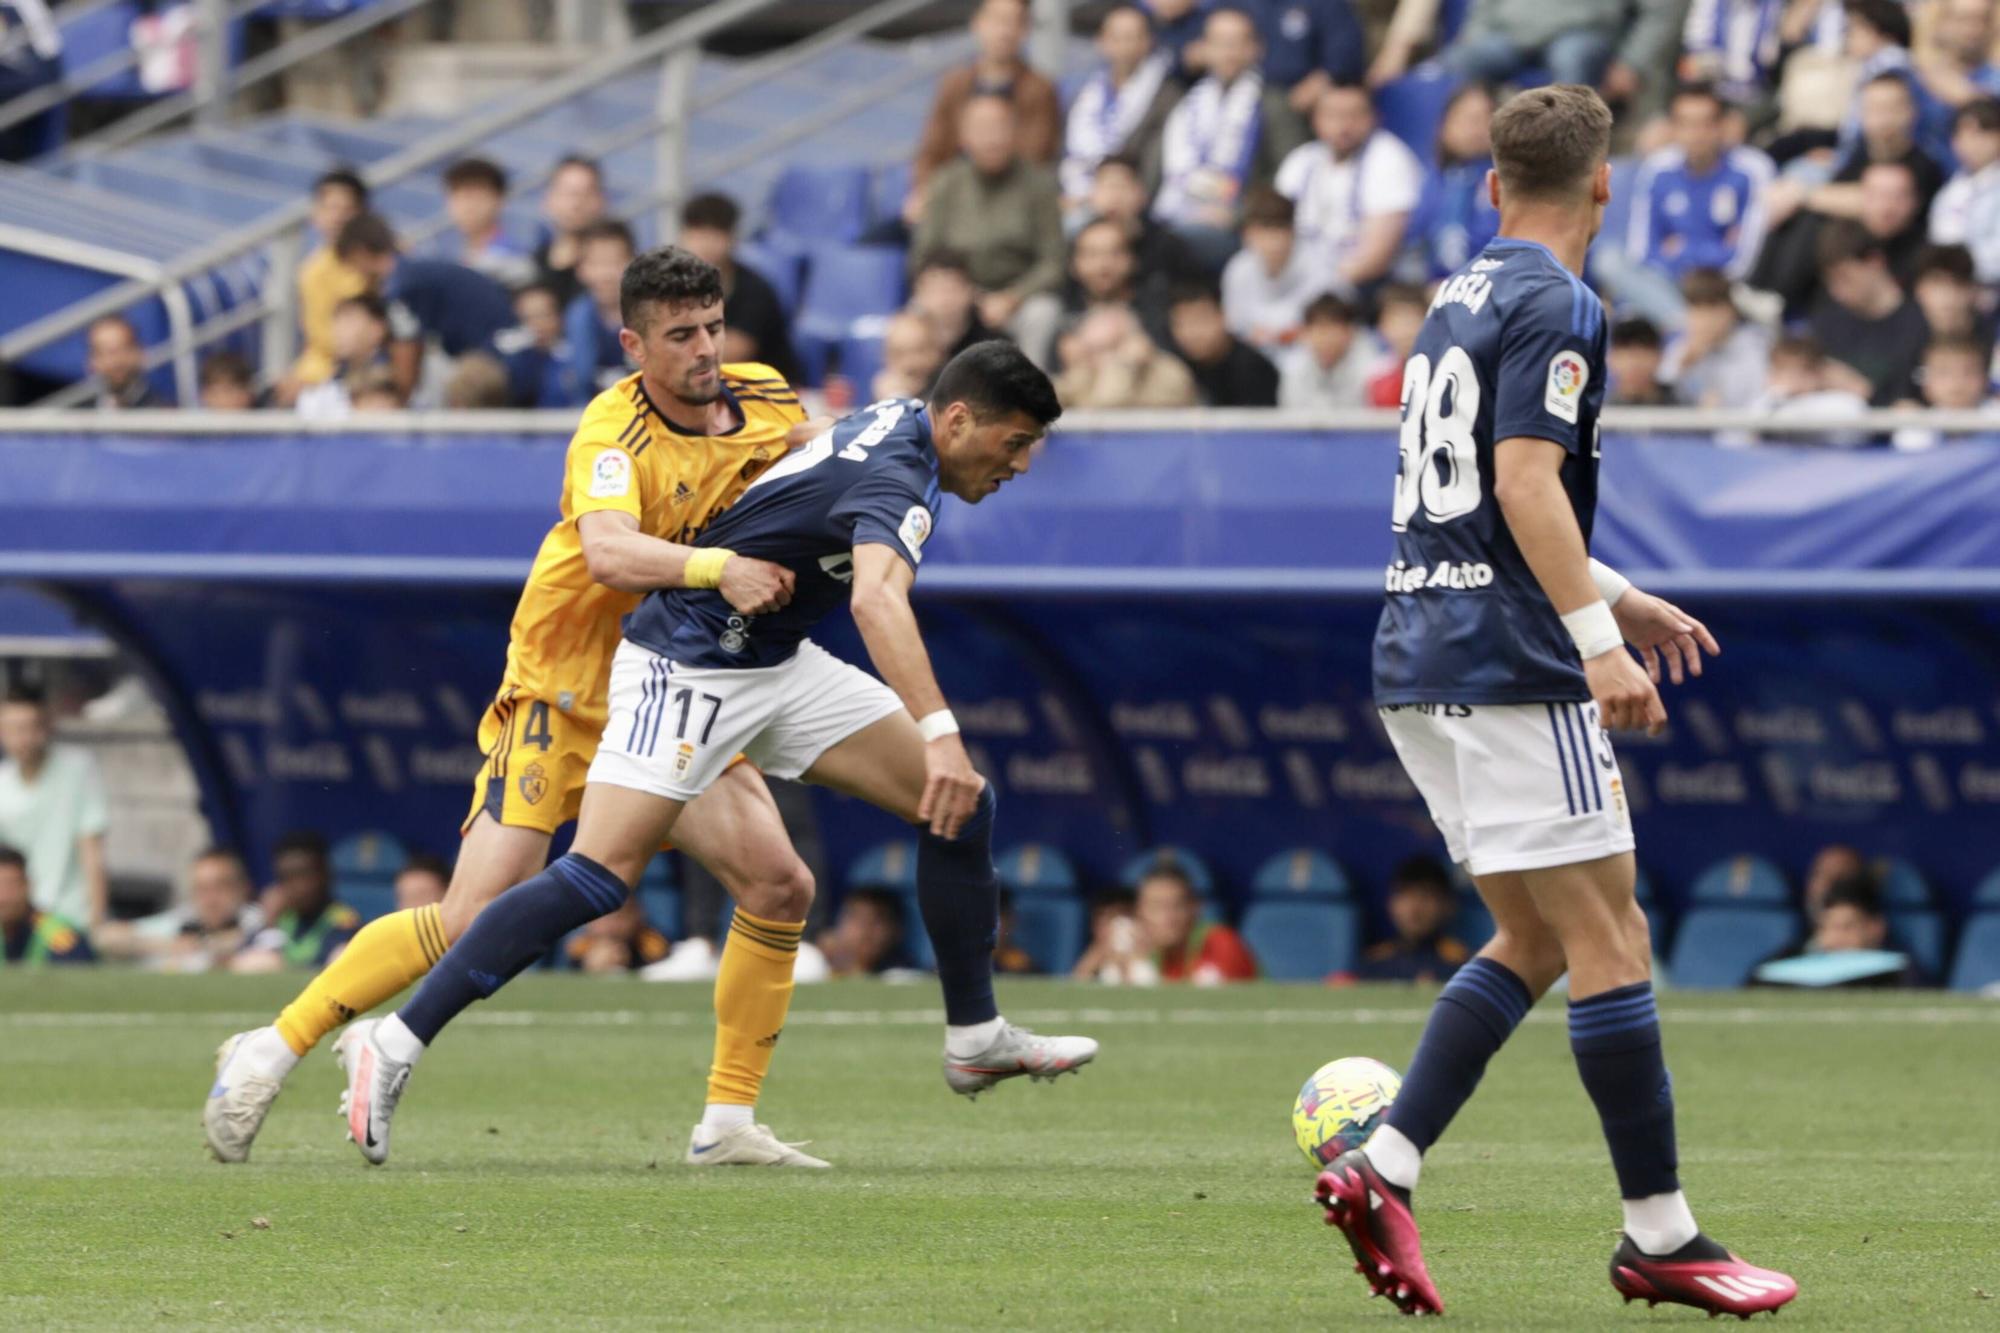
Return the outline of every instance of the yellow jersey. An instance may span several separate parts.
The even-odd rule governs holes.
[[[795,393],[777,372],[759,363],[738,363],[722,367],[723,392],[738,408],[744,424],[729,433],[711,436],[692,435],[667,422],[649,400],[637,373],[622,379],[590,402],[568,447],[559,520],[545,536],[512,620],[505,684],[521,694],[545,702],[596,731],[605,723],[609,665],[621,638],[621,619],[639,603],[640,595],[610,589],[591,578],[576,522],[585,513],[611,509],[632,515],[645,535],[686,545],[741,496],[753,480],[788,450],[787,433],[806,417]]]

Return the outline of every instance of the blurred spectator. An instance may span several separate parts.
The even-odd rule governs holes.
[[[834,923],[819,939],[833,977],[848,977],[880,974],[897,966],[904,937],[904,915],[902,899],[891,891],[862,888],[847,893]]]
[[[1069,109],[1059,173],[1066,215],[1085,216],[1096,170],[1105,159],[1115,154],[1142,156],[1152,151],[1180,91],[1172,76],[1173,56],[1154,49],[1150,26],[1144,11],[1131,4],[1119,4],[1107,12],[1099,25],[1096,48],[1104,64],[1080,87]]]
[[[1712,83],[1732,105],[1751,105],[1771,97],[1777,67],[1786,53],[1781,20],[1788,9],[1787,0],[1692,0],[1684,27],[1682,65],[1687,78]],[[1818,0],[1812,0],[1811,10],[1823,9]],[[1806,7],[1794,1],[1788,8],[1796,10]]]
[[[291,406],[300,386],[321,383],[333,374],[332,325],[334,310],[341,301],[369,290],[367,277],[338,258],[337,242],[346,224],[367,210],[370,196],[365,183],[352,170],[336,169],[319,176],[312,189],[309,225],[318,242],[300,263],[296,279],[299,323],[304,347],[278,391],[277,400],[281,406]]]
[[[1066,253],[1058,191],[1052,172],[1020,154],[1014,105],[1004,96],[980,92],[965,103],[959,128],[966,155],[941,167],[929,184],[928,200],[911,249],[913,271],[937,250],[953,250],[967,255],[972,281],[981,291],[977,306],[986,325],[1006,328],[1033,361],[1045,364],[1061,310],[1057,293],[1062,283]],[[988,0],[983,10],[1017,8],[1015,0]]]
[[[1929,333],[1921,309],[1896,281],[1883,242],[1857,221],[1833,220],[1822,231],[1817,255],[1825,291],[1813,305],[1808,324],[1815,339],[1866,381],[1869,402],[1884,407],[1914,393],[1914,375]]]
[[[1829,890],[1808,951],[1819,955],[1858,951],[1894,950],[1878,886],[1873,876],[1864,872],[1841,877]],[[1890,968],[1842,984],[1875,987],[1920,987],[1931,984],[1917,964],[1906,956],[1901,968]]]
[[[1137,885],[1135,914],[1161,979],[1167,982],[1190,981],[1199,986],[1255,979],[1259,970],[1256,959],[1240,935],[1227,925],[1202,919],[1202,905],[1190,880],[1173,866],[1157,866]]]
[[[1136,256],[1139,272],[1148,276],[1161,275],[1169,282],[1207,275],[1200,262],[1182,237],[1150,215],[1143,167],[1137,159],[1122,154],[1106,158],[1094,174],[1089,204],[1091,217],[1118,221],[1124,226]]]
[[[1429,309],[1429,299],[1423,287],[1409,284],[1387,284],[1377,294],[1376,332],[1386,349],[1369,384],[1369,405],[1381,407],[1400,406],[1404,368]]]
[[[1763,393],[1772,336],[1763,326],[1743,320],[1735,304],[1728,278],[1716,269],[1694,269],[1685,274],[1680,285],[1686,312],[1682,332],[1667,348],[1659,373],[1681,403],[1708,409],[1744,409],[1755,403]]]
[[[1159,972],[1150,955],[1150,946],[1135,914],[1136,896],[1128,889],[1111,889],[1093,896],[1090,911],[1091,942],[1069,974],[1077,980],[1092,980],[1115,985],[1153,985],[1159,981]]]
[[[1775,230],[1783,223],[1788,234],[1800,223],[1810,229],[1814,215],[1826,217],[1858,217],[1862,207],[1860,183],[1865,170],[1875,163],[1900,162],[1911,170],[1922,206],[1925,211],[1946,180],[1942,168],[1919,143],[1918,107],[1907,81],[1897,74],[1887,74],[1868,81],[1858,92],[1858,138],[1845,150],[1830,181],[1816,185],[1810,176],[1788,172],[1765,192],[1766,225]],[[1787,248],[1774,230],[1759,272]],[[1790,249],[1803,249],[1809,266],[1812,240],[1809,234],[1790,243]],[[1757,280],[1755,285],[1772,290],[1783,290],[1773,281]]]
[[[506,367],[497,356],[487,352],[472,352],[458,359],[446,380],[444,390],[444,407],[454,410],[500,410],[511,406],[510,383]]]
[[[1813,213],[1799,216],[1779,235],[1773,235],[1751,284],[1777,292],[1785,299],[1787,310],[1809,308],[1825,281],[1824,266],[1818,261],[1821,235],[1836,223],[1857,223],[1880,245],[1891,273],[1900,284],[1912,281],[1916,259],[1924,241],[1923,197],[1907,161],[1887,160],[1868,163],[1848,186],[1826,188],[1851,189],[1852,213],[1838,216]]]
[[[929,317],[915,308],[907,308],[889,319],[884,332],[882,365],[870,387],[872,401],[890,398],[926,398],[945,360],[943,349]]]
[[[25,853],[36,907],[86,930],[93,929],[109,915],[104,841],[109,819],[98,766],[87,750],[54,741],[49,708],[40,691],[18,684],[0,698],[0,805],[0,841]]]
[[[1235,250],[1239,204],[1250,187],[1271,182],[1282,160],[1302,139],[1282,92],[1267,87],[1259,66],[1262,52],[1253,20],[1237,8],[1216,9],[1207,16],[1201,48],[1208,72],[1174,108],[1162,132],[1157,168],[1147,173],[1158,181],[1153,215],[1176,230],[1208,270],[1217,272]]]
[[[1991,62],[1995,39],[1995,15],[1992,0],[1935,0],[1929,8],[1930,21],[1926,42],[1912,54],[1918,75],[1931,97],[1957,110],[1974,101],[2000,94],[2000,70]]]
[[[0,0],[0,105],[60,81],[63,75],[63,34],[52,13],[48,0]],[[59,107],[0,130],[0,162],[26,162],[59,143],[67,120],[64,109]]]
[[[1468,264],[1497,233],[1498,213],[1491,201],[1486,178],[1492,165],[1490,123],[1497,104],[1493,92],[1483,84],[1471,83],[1457,89],[1444,106],[1435,149],[1435,165],[1429,167],[1406,233],[1426,263],[1419,276],[1426,280],[1440,280]]]
[[[1244,248],[1230,260],[1222,275],[1223,308],[1228,329],[1274,359],[1298,338],[1306,305],[1326,289],[1325,267],[1306,247],[1296,243],[1293,202],[1273,189],[1258,188],[1246,199],[1243,232]]]
[[[1194,406],[1198,400],[1193,378],[1185,364],[1153,342],[1128,304],[1106,304],[1091,308],[1061,341],[1063,369],[1055,381],[1059,398],[1066,408],[1157,408]]]
[[[1834,885],[1843,879],[1855,875],[1867,874],[1868,865],[1861,852],[1852,845],[1837,843],[1820,848],[1809,865],[1802,892],[1802,909],[1808,926],[1817,929],[1827,897]]]
[[[1021,975],[1033,975],[1042,970],[1033,957],[1014,941],[1017,924],[1017,913],[1011,891],[1003,889],[1000,895],[999,917],[994,954],[995,971],[1002,974]]]
[[[629,893],[619,907],[589,923],[570,937],[564,949],[569,963],[590,975],[623,974],[649,965],[667,957],[671,946],[666,936],[647,922],[637,895]]]
[[[402,257],[393,231],[379,215],[363,214],[351,220],[341,231],[335,250],[341,261],[363,273],[371,292],[381,297],[388,307],[391,341],[389,360],[398,392],[406,402],[418,387],[427,345],[434,343],[449,357],[491,348],[497,335],[513,324],[512,303],[505,289],[492,279],[464,265],[442,260]]]
[[[409,406],[391,369],[386,366],[373,366],[361,371],[348,380],[351,412],[358,413],[399,412]]]
[[[583,291],[576,275],[579,235],[585,227],[606,217],[606,201],[600,167],[590,158],[573,155],[561,159],[553,170],[543,193],[544,234],[533,256],[540,280],[552,289],[560,306],[565,307]]]
[[[0,845],[0,967],[35,967],[50,963],[87,963],[95,961],[88,939],[75,924],[33,906],[27,859],[12,847]]]
[[[1611,329],[1607,357],[1609,405],[1657,407],[1675,405],[1674,394],[1660,381],[1664,342],[1657,327],[1645,319],[1633,317],[1617,321]]]
[[[911,285],[910,308],[930,320],[947,361],[971,345],[1006,335],[989,327],[980,319],[977,291],[971,280],[969,263],[961,252],[940,248],[919,262]]]
[[[1286,354],[1281,364],[1279,405],[1287,409],[1340,411],[1367,406],[1368,381],[1375,368],[1376,356],[1365,334],[1359,333],[1357,312],[1337,295],[1321,294],[1304,309],[1302,338]]]
[[[1077,232],[1072,245],[1069,273],[1064,296],[1064,312],[1076,316],[1094,306],[1113,303],[1131,307],[1150,336],[1160,342],[1166,337],[1167,308],[1170,285],[1165,274],[1142,274],[1124,227],[1112,219],[1095,219]]]
[[[1392,878],[1385,907],[1396,936],[1367,948],[1355,972],[1363,981],[1401,981],[1432,984],[1447,980],[1472,954],[1470,948],[1445,932],[1457,907],[1457,892],[1448,872],[1434,857],[1414,856],[1399,864]]]
[[[1265,53],[1264,72],[1267,81],[1283,92],[1294,115],[1302,119],[1311,115],[1322,93],[1335,83],[1358,83],[1363,77],[1367,62],[1368,41],[1352,0],[1241,0],[1241,6],[1254,17]]]
[[[1511,83],[1528,68],[1543,67],[1552,82],[1592,85],[1613,105],[1631,100],[1647,82],[1672,69],[1685,9],[1655,0],[1581,0],[1569,5],[1551,5],[1542,0],[1475,0],[1459,36],[1440,56],[1445,67],[1459,78],[1497,84]]]
[[[1019,155],[1028,163],[1052,166],[1058,159],[1063,131],[1060,101],[1053,83],[1026,63],[1022,51],[1029,29],[1028,0],[982,0],[969,25],[978,52],[972,64],[948,73],[940,79],[913,163],[912,189],[903,206],[903,219],[915,228],[927,210],[927,192],[938,172],[970,146],[964,138],[966,108],[975,97],[994,96],[1011,106]]]
[[[1990,284],[2000,282],[2000,99],[1981,97],[1965,103],[1955,115],[1952,145],[1960,170],[1941,190],[1930,206],[1928,236],[1935,245],[1967,245],[1974,259],[1979,281]]]
[[[87,369],[98,385],[98,390],[89,401],[90,406],[100,411],[172,407],[173,402],[153,386],[144,368],[144,349],[134,326],[123,315],[101,316],[86,329]]]
[[[1312,113],[1315,139],[1286,155],[1276,177],[1276,188],[1296,204],[1296,227],[1301,250],[1326,273],[1334,289],[1349,295],[1362,293],[1384,277],[1402,248],[1408,222],[1423,188],[1423,167],[1397,136],[1379,129],[1370,93],[1358,84],[1336,84],[1323,91]]]
[[[578,235],[576,274],[582,290],[565,311],[563,344],[569,356],[563,372],[570,403],[581,405],[628,373],[625,353],[619,339],[622,317],[619,293],[624,273],[637,252],[631,229],[621,222],[605,219],[586,225]]]
[[[1154,39],[1161,51],[1169,55],[1172,62],[1172,72],[1183,85],[1192,84],[1203,72],[1201,49],[1203,33],[1211,0],[1140,0],[1150,18]]]
[[[1857,372],[1829,360],[1820,342],[1811,336],[1795,335],[1779,338],[1771,349],[1764,392],[1750,408],[1780,422],[1790,419],[1821,421],[1864,413],[1868,405],[1861,393],[1868,385]],[[1816,431],[1805,437],[1789,437],[1778,431],[1765,431],[1766,439],[1802,438],[1810,442],[1835,447],[1852,447],[1866,442],[1866,435],[1860,432]],[[1718,437],[1718,443],[1733,444],[1748,442],[1728,437]]]
[[[394,889],[396,910],[408,910],[442,902],[449,888],[451,868],[443,859],[424,853],[417,853],[410,856],[395,878]]]
[[[211,411],[243,411],[257,407],[254,374],[248,362],[238,354],[223,349],[202,359],[198,372],[199,403],[203,409]]]
[[[724,279],[725,321],[724,359],[729,362],[761,362],[772,367],[789,382],[796,382],[800,372],[790,339],[789,324],[777,292],[762,274],[735,261],[736,232],[741,217],[737,204],[725,194],[709,193],[694,196],[683,206],[678,244],[721,270]]]
[[[556,287],[540,280],[521,289],[513,298],[517,325],[496,338],[496,348],[506,367],[512,404],[519,407],[549,409],[570,405],[564,374],[568,357],[564,334],[564,313]]]
[[[536,263],[527,246],[507,233],[502,222],[508,187],[506,174],[488,159],[473,157],[454,162],[443,174],[447,214],[458,237],[446,255],[512,290],[525,285],[536,276]]]
[[[388,369],[391,325],[386,302],[370,292],[340,301],[334,312],[331,332],[332,374],[323,382],[303,388],[297,395],[296,408],[301,416],[313,420],[337,420],[346,417],[352,409],[352,390],[355,381],[364,373]]]
[[[1957,333],[1934,336],[1926,347],[1918,375],[1923,405],[1940,410],[1975,412],[1996,417],[1996,425],[2000,425],[2000,400],[1994,400],[1991,391],[1989,346],[1977,339]],[[1891,443],[1899,450],[1912,451],[1936,447],[1947,438],[1940,432],[1922,427],[1906,427],[1895,432]]]
[[[211,848],[198,855],[190,867],[186,898],[180,906],[137,921],[106,921],[92,941],[99,955],[107,959],[143,962],[166,971],[203,972],[223,967],[263,925],[263,912],[250,902],[252,882],[239,856],[225,848]]]
[[[1983,309],[1983,294],[1977,285],[1971,253],[1961,245],[1925,246],[1918,254],[1912,291],[1932,336],[1947,335],[1970,338],[1990,350],[1995,339],[1992,317]]]
[[[1278,375],[1270,360],[1230,333],[1224,320],[1219,296],[1211,286],[1189,284],[1175,291],[1170,311],[1170,325],[1174,348],[1192,373],[1204,404],[1215,407],[1271,407],[1277,405]]]
[[[1909,11],[1900,0],[1843,0],[1845,56],[1854,72],[1854,86],[1862,90],[1878,78],[1902,81],[1916,112],[1916,139],[1928,149],[1942,151],[1942,139],[1947,132],[1950,108],[1933,98],[1916,74],[1911,55],[1912,27]],[[1844,147],[1852,145],[1861,133],[1860,97],[1854,98],[1839,126],[1839,143]]]
[[[302,830],[283,836],[273,848],[274,883],[263,893],[260,903],[267,923],[231,962],[233,972],[271,972],[287,967],[322,967],[342,950],[362,924],[358,912],[335,898],[328,844],[321,834]]]

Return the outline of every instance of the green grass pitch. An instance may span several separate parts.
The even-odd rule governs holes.
[[[1311,1176],[1290,1140],[1288,1107],[1305,1074],[1341,1053],[1408,1060],[1430,992],[1257,986],[1224,992],[1112,991],[1055,983],[1009,983],[1002,996],[1017,1019],[1096,1034],[1105,1046],[1096,1067],[1052,1085],[1009,1084],[968,1105],[941,1083],[935,990],[851,982],[801,991],[761,1116],[837,1163],[832,1173],[686,1169],[678,1161],[699,1106],[710,1041],[707,988],[531,977],[474,1011],[428,1056],[403,1104],[390,1165],[370,1170],[341,1136],[336,1065],[323,1050],[302,1067],[275,1109],[249,1166],[222,1168],[204,1158],[197,1121],[213,1047],[231,1030],[265,1020],[295,981],[17,973],[0,977],[0,1318],[5,1327],[466,1328],[1317,1328],[1391,1324],[1306,1201]],[[1753,1260],[1791,1270],[1803,1288],[1779,1329],[2000,1329],[2000,1006],[1955,998],[1841,996],[1669,996],[1662,1005],[1679,1100],[1684,1182],[1706,1228]],[[1429,1164],[1419,1202],[1432,1267],[1455,1327],[1654,1329],[1706,1326],[1693,1310],[1621,1305],[1603,1275],[1618,1220],[1612,1178],[1591,1109],[1573,1074],[1558,1004],[1533,1015]]]

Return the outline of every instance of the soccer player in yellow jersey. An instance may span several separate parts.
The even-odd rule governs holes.
[[[745,616],[772,612],[790,601],[793,575],[776,564],[688,544],[811,426],[786,381],[761,364],[721,365],[723,290],[719,271],[686,252],[665,248],[638,257],[623,276],[621,344],[639,371],[600,394],[587,408],[568,449],[559,520],[545,537],[515,614],[503,683],[478,732],[487,761],[477,778],[450,889],[443,904],[396,912],[370,923],[270,1026],[234,1035],[222,1046],[203,1121],[209,1148],[221,1162],[242,1162],[291,1068],[334,1028],[390,999],[426,973],[487,903],[544,866],[554,831],[577,817],[587,773],[607,717],[607,677],[624,616],[654,587],[714,588]],[[674,842],[714,872],[738,903],[714,990],[718,1027],[706,1112],[693,1134],[689,1162],[825,1167],[754,1123],[753,1109],[791,999],[793,963],[814,888],[757,769],[740,761],[688,811]]]

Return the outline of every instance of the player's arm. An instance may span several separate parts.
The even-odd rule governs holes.
[[[1592,696],[1599,706],[1603,725],[1610,729],[1643,728],[1656,734],[1665,726],[1665,712],[1654,687],[1625,649],[1615,618],[1592,579],[1588,554],[1559,473],[1569,451],[1555,440],[1516,436],[1500,439],[1495,448],[1495,497],[1510,531],[1529,568],[1575,640]]]
[[[1720,646],[1707,628],[1699,621],[1663,599],[1640,590],[1616,570],[1593,557],[1589,561],[1591,575],[1601,597],[1609,605],[1624,640],[1640,651],[1650,678],[1656,685],[1662,680],[1662,659],[1672,683],[1682,684],[1686,675],[1702,675],[1702,651],[1719,656]]]
[[[621,509],[597,509],[578,516],[577,525],[585,558],[593,580],[623,592],[646,592],[663,588],[716,588],[735,609],[745,615],[765,615],[786,605],[791,599],[794,577],[788,568],[721,549],[689,547],[642,533],[637,519]]]
[[[853,547],[852,614],[877,671],[925,732],[926,782],[918,813],[934,835],[952,839],[972,812],[984,781],[973,767],[938,684],[909,599],[916,567],[896,549],[876,541],[862,541]]]

